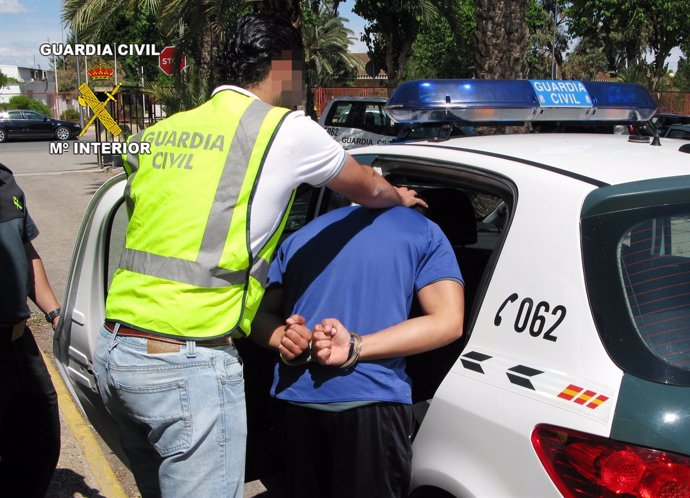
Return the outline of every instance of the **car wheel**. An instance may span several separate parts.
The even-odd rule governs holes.
[[[0,129],[0,143],[5,142],[7,139],[7,134],[5,130],[4,129]]]
[[[67,140],[69,139],[71,135],[70,131],[67,127],[61,126],[55,130],[55,135],[57,139],[62,141]]]

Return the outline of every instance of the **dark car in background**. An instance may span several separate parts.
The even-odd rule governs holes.
[[[46,116],[36,111],[30,110],[8,110],[0,112],[0,142],[4,142],[10,139],[56,139],[62,141],[76,138],[81,131],[81,126],[77,123],[69,121],[57,120]]]
[[[666,136],[666,132],[669,127],[673,125],[690,125],[690,115],[686,115],[674,113],[657,113],[651,120],[658,130],[661,136]]]
[[[667,138],[675,138],[679,139],[690,140],[690,124],[685,125],[672,125],[667,128],[664,133],[663,136]]]

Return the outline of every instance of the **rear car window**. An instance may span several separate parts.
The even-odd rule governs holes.
[[[686,139],[690,140],[690,129],[686,130],[680,129],[669,129],[669,130],[666,136],[668,138]]]
[[[621,286],[625,289],[625,299],[637,332],[644,343],[661,361],[685,369],[690,369],[690,212],[676,215],[646,219],[629,228],[622,236],[618,249]]]
[[[581,224],[583,258],[587,292],[599,335],[612,360],[625,372],[644,379],[668,384],[690,386],[690,175],[600,188],[591,194],[585,202]]]
[[[385,113],[383,109],[383,103],[362,101],[343,101],[334,103],[328,113],[324,121],[324,127],[341,127],[352,128],[366,132],[393,137],[397,136],[400,130],[400,126],[392,121]]]
[[[345,124],[350,113],[352,107],[352,103],[346,102],[336,103],[327,117],[325,124],[327,126],[341,126]]]

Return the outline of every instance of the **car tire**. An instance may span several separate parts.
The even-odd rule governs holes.
[[[0,143],[5,142],[7,139],[7,132],[3,129],[0,128]]]
[[[67,140],[71,137],[71,133],[69,129],[67,127],[63,126],[59,126],[55,131],[55,136],[57,140],[63,141]]]

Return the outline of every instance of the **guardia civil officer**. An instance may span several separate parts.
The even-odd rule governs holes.
[[[49,283],[43,263],[31,242],[39,233],[27,210],[24,194],[8,168],[0,163],[0,267],[2,271],[0,282],[0,495],[11,497],[44,497],[58,461],[60,449],[60,428],[57,396],[47,370],[33,336],[26,323],[30,313],[26,298],[30,298],[45,314],[55,330],[61,309]]]
[[[268,264],[288,216],[294,189],[300,184],[325,185],[370,208],[421,204],[414,191],[394,188],[370,168],[357,163],[319,125],[299,111],[288,111],[302,100],[302,45],[300,33],[288,21],[274,16],[252,15],[241,19],[223,49],[222,65],[217,70],[222,86],[216,88],[210,100],[198,108],[171,116],[135,136],[131,140],[151,143],[151,153],[124,157],[128,179],[126,194],[130,215],[124,252],[108,293],[105,322],[96,345],[94,370],[104,400],[119,429],[121,439],[142,496],[242,497],[243,492],[246,428],[242,365],[231,339],[247,335],[263,294]]]

